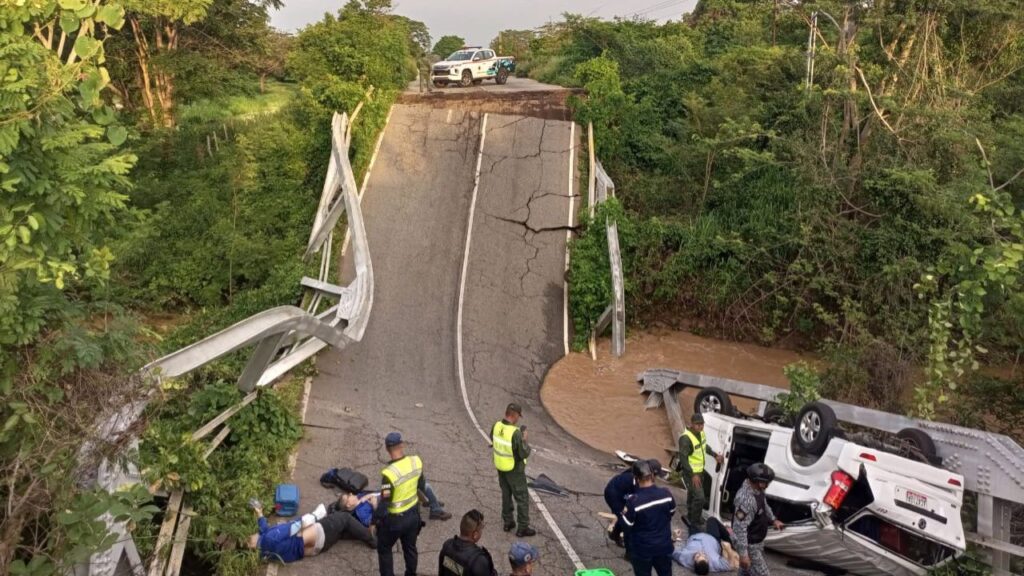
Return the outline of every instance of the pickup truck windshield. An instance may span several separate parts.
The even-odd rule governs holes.
[[[475,52],[471,51],[460,51],[452,54],[446,59],[449,61],[466,61],[470,60]]]

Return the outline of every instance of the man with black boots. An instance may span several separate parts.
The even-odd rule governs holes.
[[[769,576],[769,570],[764,554],[764,542],[770,525],[774,525],[775,529],[780,530],[784,529],[784,524],[775,518],[773,512],[766,502],[765,490],[774,479],[774,471],[767,464],[755,463],[748,467],[746,480],[738,491],[734,503],[734,516],[732,521],[734,546],[740,557],[740,565],[739,576]]]
[[[486,548],[476,545],[482,536],[482,531],[484,527],[484,518],[481,512],[473,508],[462,517],[460,528],[460,534],[451,538],[443,544],[439,557],[439,565],[438,572],[439,576],[496,576],[496,572],[492,557]]]
[[[707,502],[711,479],[706,469],[706,455],[712,456],[720,465],[724,459],[707,445],[707,439],[704,429],[704,420],[702,414],[696,413],[691,416],[691,424],[678,439],[678,470],[687,490],[687,512],[684,518],[691,533],[696,533],[704,523],[702,517]]]
[[[507,532],[518,527],[516,534],[519,538],[533,536],[537,533],[529,524],[528,486],[525,471],[526,461],[532,451],[527,441],[526,426],[517,426],[522,417],[522,407],[515,403],[511,403],[507,406],[504,419],[496,422],[492,428],[492,444],[494,464],[497,470],[502,497],[502,510],[503,528]]]
[[[637,483],[636,492],[626,498],[626,504],[622,514],[622,520],[626,527],[626,546],[635,576],[650,576],[653,568],[659,576],[672,576],[672,554],[674,549],[671,531],[671,520],[676,508],[674,497],[667,489],[655,485],[654,469],[649,460],[639,460],[633,463],[633,470]]]
[[[419,456],[405,456],[402,436],[397,432],[390,432],[385,439],[385,446],[390,459],[389,463],[382,471],[381,498],[373,517],[378,526],[378,550],[379,571],[381,576],[395,576],[392,550],[396,542],[401,542],[405,565],[405,576],[416,576],[418,561],[417,540],[422,524],[418,503],[418,492],[425,489],[422,463]]]

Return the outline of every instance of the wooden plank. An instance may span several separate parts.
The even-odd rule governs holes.
[[[237,404],[226,410],[191,435],[193,440],[198,440],[206,436],[232,416],[244,407],[256,399],[259,390],[255,390],[247,395]]]
[[[225,425],[221,429],[211,442],[203,456],[204,460],[208,458],[216,448],[220,445],[230,432],[231,430],[229,426]]]
[[[149,576],[162,576],[165,568],[163,551],[172,537],[178,518],[183,497],[183,491],[179,489],[172,492],[158,536],[154,551],[154,555],[148,572]]]
[[[181,570],[182,564],[187,542],[187,536],[193,514],[192,505],[186,504],[181,512],[181,517],[175,534],[169,561],[164,576],[178,576]]]

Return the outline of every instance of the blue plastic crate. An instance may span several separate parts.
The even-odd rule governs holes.
[[[300,496],[298,486],[291,484],[281,484],[277,486],[275,493],[275,513],[280,516],[294,516],[298,511]]]

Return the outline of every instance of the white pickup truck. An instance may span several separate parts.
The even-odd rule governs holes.
[[[467,47],[454,52],[444,60],[433,64],[431,71],[431,80],[435,86],[442,87],[451,84],[458,84],[465,87],[481,83],[485,80],[493,80],[500,85],[506,83],[510,73],[509,67],[497,56],[493,50],[477,47]]]

